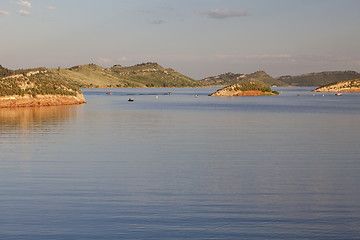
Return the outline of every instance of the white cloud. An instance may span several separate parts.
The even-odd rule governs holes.
[[[123,56],[124,57],[121,57],[117,59],[119,62],[123,61],[127,61],[128,60],[127,57]]]
[[[100,63],[105,64],[112,62],[113,61],[109,58],[103,57],[98,57],[97,61]]]
[[[48,6],[47,9],[50,10],[56,10],[56,7],[52,6]]]
[[[21,1],[13,2],[11,2],[17,4],[17,5],[25,7],[32,8],[32,6],[30,2],[29,1],[19,0]]]
[[[223,19],[237,17],[242,17],[250,15],[245,11],[239,10],[215,9],[212,9],[214,10],[195,10],[195,12],[201,14],[201,15],[205,15],[211,18],[218,19]]]
[[[0,15],[10,15],[10,13],[6,11],[0,10]]]
[[[18,10],[17,13],[23,16],[31,16],[31,13],[28,11],[21,9],[22,10]]]

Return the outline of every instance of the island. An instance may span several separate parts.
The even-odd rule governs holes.
[[[276,91],[271,91],[271,88],[267,85],[263,83],[259,82],[246,82],[248,83],[235,84],[222,88],[211,94],[208,96],[234,97],[232,96],[262,96],[276,95],[280,94]]]
[[[325,85],[315,89],[313,92],[360,92],[360,78],[356,78],[358,79],[346,80],[337,82]]]

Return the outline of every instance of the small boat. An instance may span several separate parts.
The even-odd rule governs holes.
[[[334,95],[338,96],[342,96],[342,93],[337,93]]]
[[[112,92],[108,92],[105,94],[110,95],[112,94]]]
[[[135,100],[133,98],[129,98],[128,100],[129,102],[133,102]]]
[[[170,95],[173,93],[169,92],[166,94]]]

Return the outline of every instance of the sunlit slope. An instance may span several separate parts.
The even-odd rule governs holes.
[[[76,66],[66,69],[52,69],[51,71],[58,74],[64,78],[77,83],[81,87],[193,87],[200,86],[199,82],[196,81],[179,73],[172,69],[164,68],[156,63],[144,63],[129,67],[124,67],[117,65],[110,68],[104,68],[93,64]]]

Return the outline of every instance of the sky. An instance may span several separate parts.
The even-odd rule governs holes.
[[[262,70],[275,77],[325,71],[351,70],[360,72],[360,0],[0,0],[0,65],[12,69],[40,67],[63,68],[92,63],[105,67],[110,67],[116,64],[130,66],[145,62],[156,62],[167,68],[172,68],[181,73],[195,79],[199,79],[229,72],[246,74]]]

